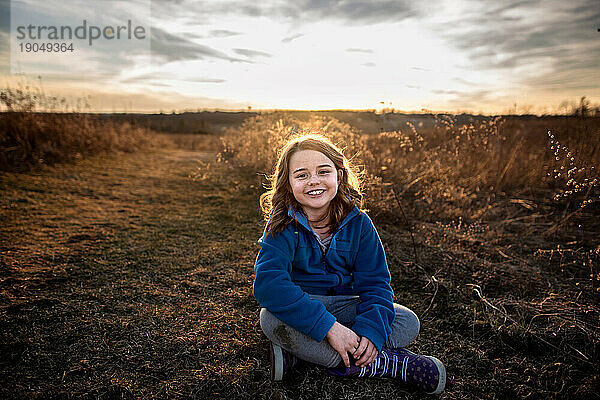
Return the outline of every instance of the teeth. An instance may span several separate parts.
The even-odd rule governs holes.
[[[316,195],[320,194],[324,192],[324,190],[316,190],[312,191],[309,191],[308,194],[312,195]]]

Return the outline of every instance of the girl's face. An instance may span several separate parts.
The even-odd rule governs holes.
[[[310,220],[315,220],[321,218],[327,210],[332,199],[336,196],[339,184],[339,174],[332,160],[319,151],[311,150],[301,150],[296,152],[290,157],[289,166],[289,182],[294,196]]]

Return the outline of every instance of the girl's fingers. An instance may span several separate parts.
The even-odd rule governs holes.
[[[368,357],[367,358],[368,352],[368,344],[364,344],[363,340],[362,342],[361,340],[361,345],[362,349],[360,354],[357,354],[357,358],[356,365],[360,366],[364,366],[365,365],[364,362]]]
[[[350,363],[348,353],[344,351],[344,352],[339,353],[346,367],[350,367]]]
[[[355,359],[359,359],[363,354],[367,348],[368,347],[368,343],[365,342],[367,341],[361,340],[357,347],[353,352],[354,357]]]
[[[370,364],[370,363],[374,361],[377,355],[377,351],[374,345],[368,339],[364,341],[368,343],[364,352],[356,364],[361,366],[365,366]],[[362,346],[362,341],[361,344]]]

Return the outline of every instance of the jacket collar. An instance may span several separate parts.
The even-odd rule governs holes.
[[[296,220],[300,224],[306,228],[309,232],[313,230],[312,229],[309,224],[306,216],[303,211],[294,212],[292,205],[288,205],[288,214],[291,218]],[[337,230],[342,228],[346,224],[356,215],[361,214],[358,208],[355,204],[352,210],[351,210],[341,223]]]

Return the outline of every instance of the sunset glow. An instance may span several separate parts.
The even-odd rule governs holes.
[[[406,111],[421,109],[501,113],[509,111],[556,112],[561,102],[586,96],[593,102],[600,102],[600,13],[595,1],[514,3],[505,1],[494,5],[471,1],[447,1],[431,6],[392,1],[365,3],[322,1],[293,5],[277,1],[263,2],[258,6],[246,1],[176,2],[141,0],[137,2],[108,2],[111,6],[96,11],[85,2],[75,1],[68,8],[64,2],[48,1],[42,9],[31,1],[12,1],[32,10],[31,20],[43,21],[60,17],[73,21],[90,20],[102,14],[103,21],[135,19],[145,7],[149,7],[150,47],[149,52],[120,50],[113,41],[101,40],[85,49],[78,62],[66,55],[42,62],[39,55],[32,55],[16,67],[5,61],[1,67],[6,85],[14,85],[23,77],[14,73],[23,72],[28,80],[37,82],[40,75],[46,91],[71,98],[88,96],[94,111],[140,111],[216,109],[370,109],[386,107]],[[1,52],[9,54],[10,25],[3,21]]]

